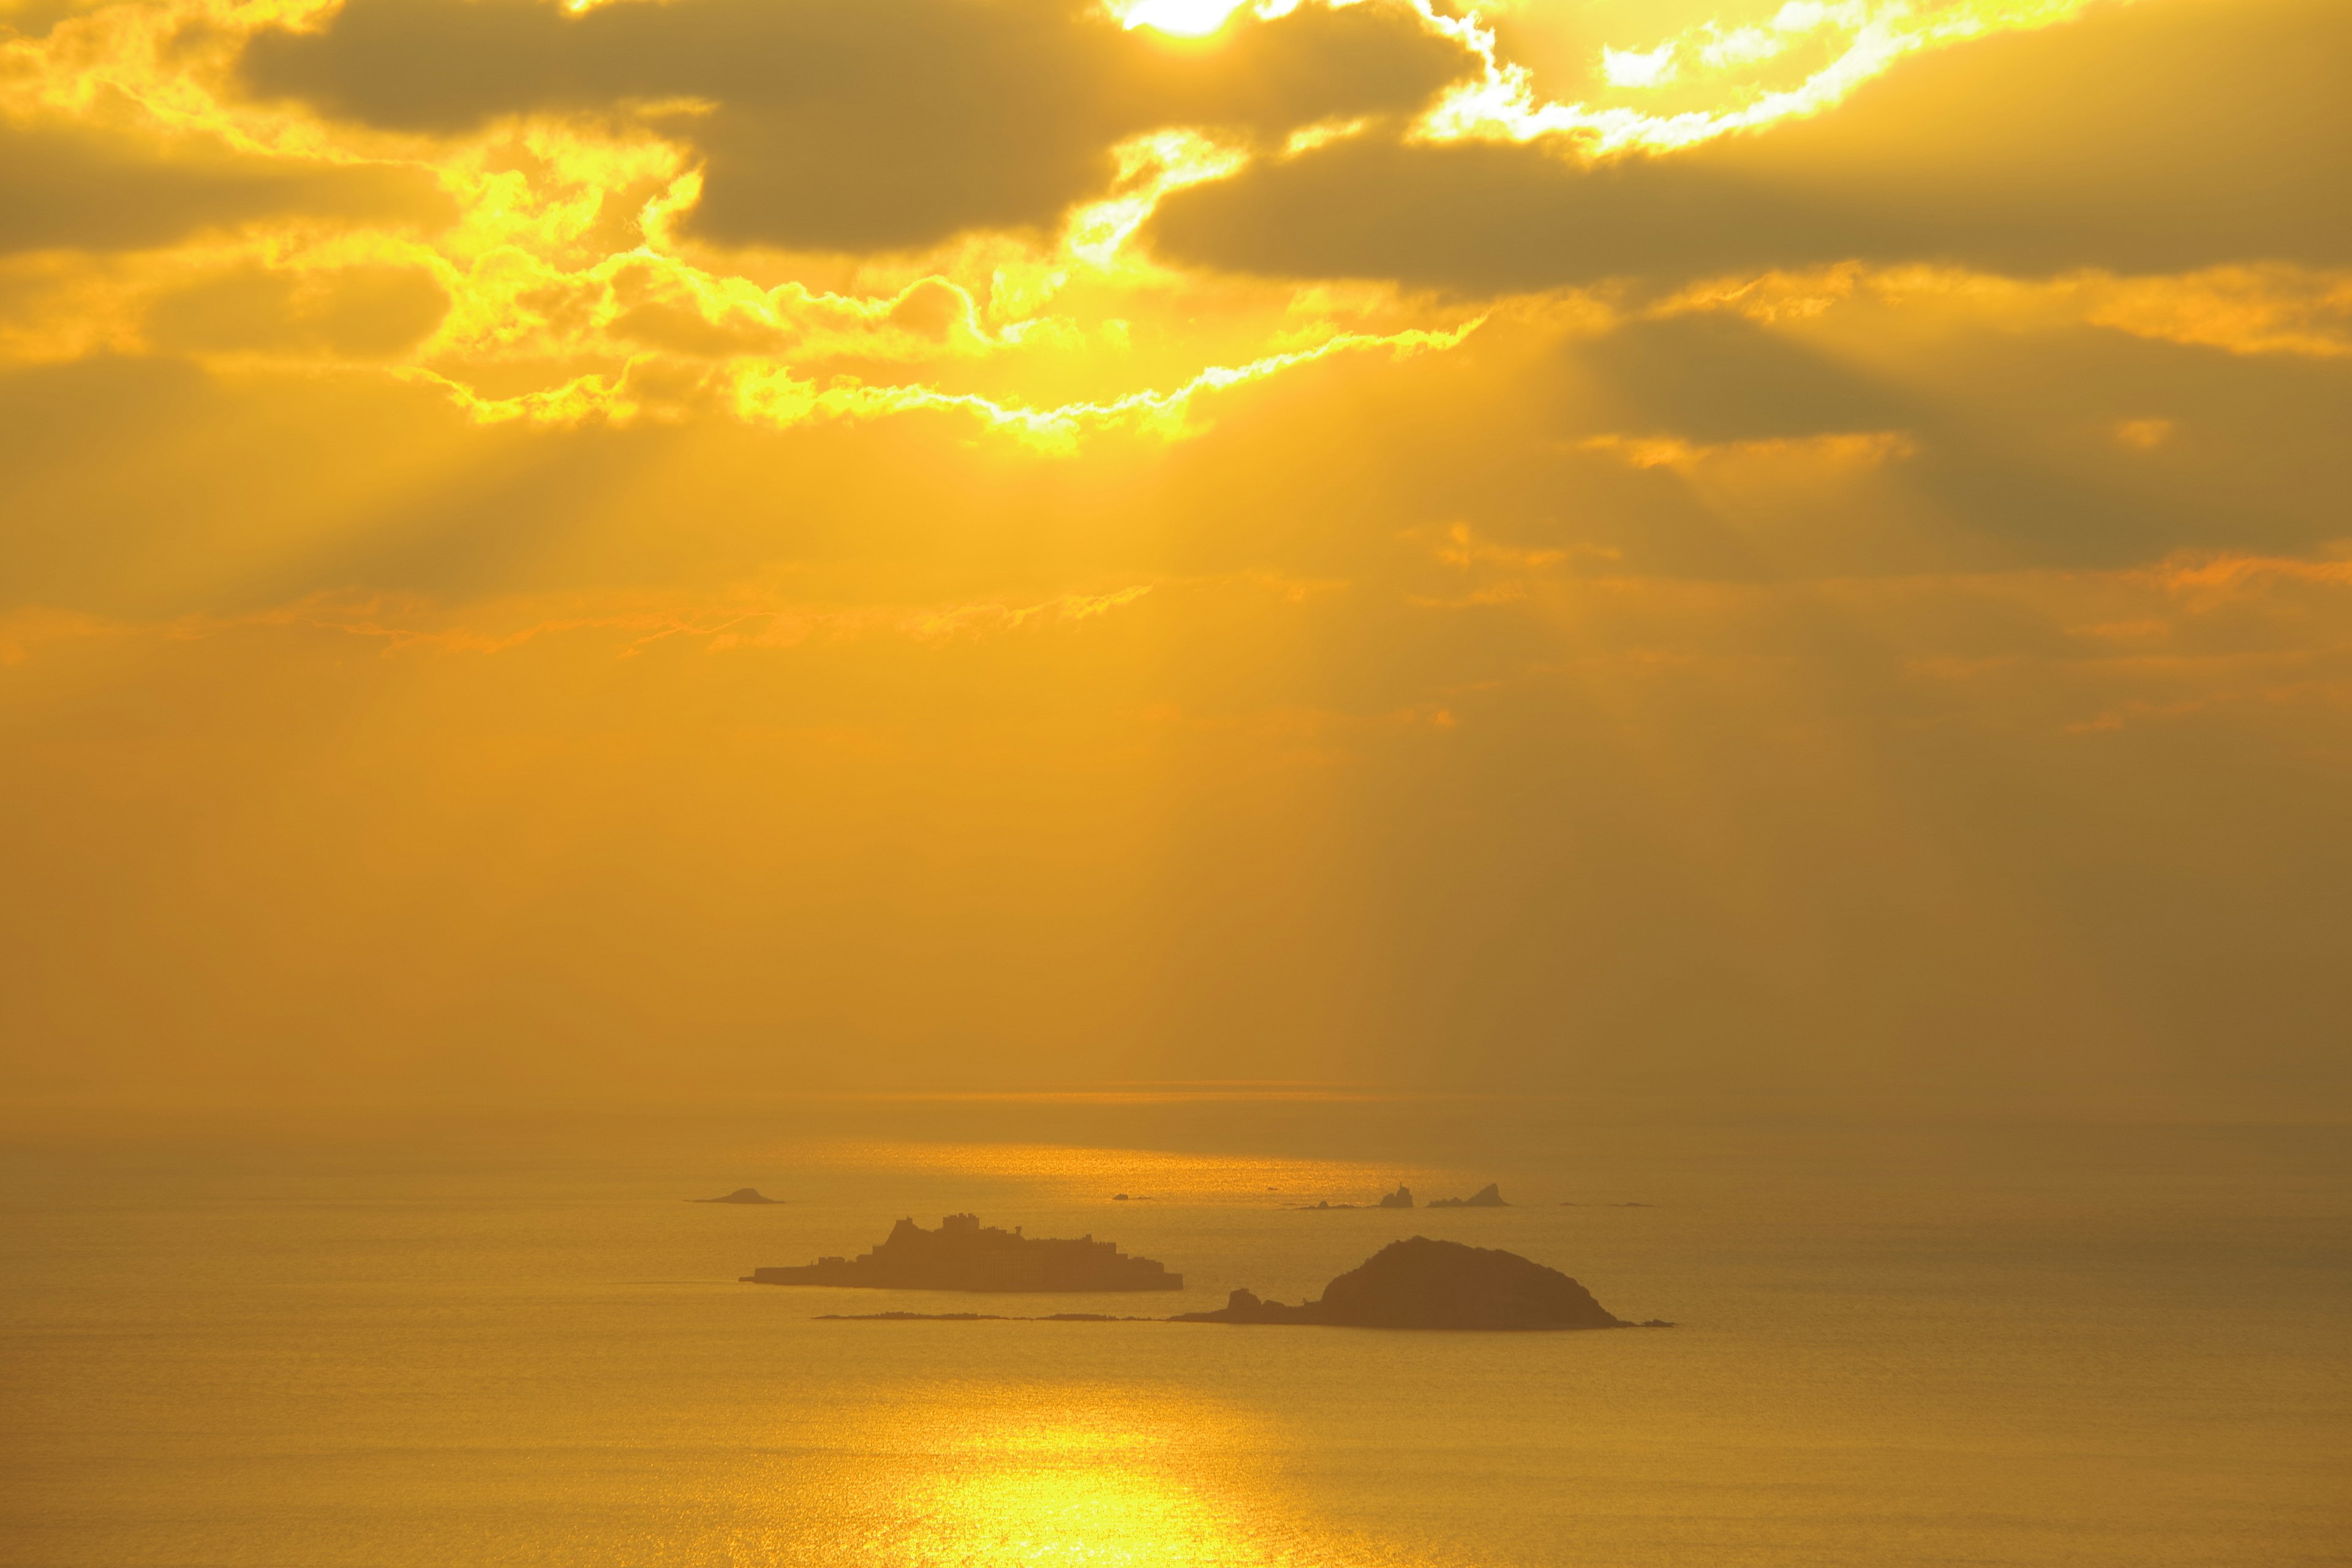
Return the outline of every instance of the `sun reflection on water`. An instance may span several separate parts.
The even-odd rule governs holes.
[[[1283,1498],[1276,1444],[1262,1426],[1212,1400],[1131,1387],[992,1383],[964,1384],[921,1402],[891,1405],[863,1413],[852,1456],[831,1458],[803,1481],[805,1497],[831,1517],[820,1552],[803,1560],[854,1568],[989,1568],[1015,1564],[1100,1568],[1289,1568],[1349,1563]],[[793,1531],[801,1555],[816,1543]]]

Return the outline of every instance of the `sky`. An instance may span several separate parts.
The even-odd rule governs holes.
[[[2352,794],[2352,10],[2338,0],[0,0],[0,1102],[25,1107],[707,1103],[818,1093],[1044,1090],[1187,1081],[2029,1116],[2338,1117],[2351,1110]]]

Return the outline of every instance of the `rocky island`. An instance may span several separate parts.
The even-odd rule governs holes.
[[[1496,1207],[1512,1206],[1500,1195],[1498,1184],[1490,1184],[1467,1198],[1433,1199],[1425,1206],[1432,1208]]]
[[[1334,1204],[1327,1200],[1311,1205],[1289,1205],[1306,1211],[1355,1210],[1363,1207],[1384,1209],[1411,1209],[1414,1205],[1409,1187],[1402,1184],[1395,1192],[1381,1195],[1374,1205]],[[1445,1206],[1442,1204],[1432,1206]]]
[[[1300,1324],[1402,1329],[1518,1331],[1670,1326],[1656,1321],[1637,1326],[1612,1315],[1574,1279],[1509,1252],[1417,1237],[1391,1244],[1358,1268],[1331,1279],[1319,1300],[1295,1306],[1261,1300],[1246,1289],[1234,1290],[1224,1310],[1182,1314],[1169,1321],[1245,1324]]]
[[[690,1200],[695,1203],[709,1204],[754,1205],[772,1205],[780,1201],[764,1196],[754,1188],[745,1187],[718,1197]]]
[[[758,1268],[743,1281],[776,1285],[1000,1292],[1067,1292],[1181,1290],[1183,1278],[1153,1260],[1124,1255],[1113,1242],[1097,1242],[1090,1236],[1076,1239],[1028,1238],[1014,1230],[982,1226],[976,1215],[947,1215],[937,1230],[925,1230],[909,1218],[899,1219],[885,1241],[853,1260],[831,1256],[808,1266]]]

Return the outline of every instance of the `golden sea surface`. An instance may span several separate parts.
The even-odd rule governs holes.
[[[1930,1565],[2274,1568],[2352,1562],[2352,1288],[2345,1135],[2336,1129],[1577,1123],[1540,1107],[809,1107],[762,1117],[16,1127],[5,1147],[0,1562],[47,1568],[583,1568],[1409,1565],[1473,1568],[1927,1568]],[[1675,1319],[1674,1331],[1490,1335],[1114,1322],[815,1321],[834,1310],[1164,1313],[1219,1304],[1234,1286],[1297,1300],[1390,1239],[1418,1233],[1506,1247],[1574,1274],[1620,1317]],[[862,1250],[897,1219],[965,1210],[1035,1235],[1096,1235],[1183,1272],[1181,1295],[1020,1298],[752,1288],[735,1281],[753,1267]],[[1461,1194],[1500,1180],[1509,1210],[1299,1212],[1286,1204],[1367,1201],[1401,1180],[1424,1197]],[[686,1204],[748,1183],[785,1202],[766,1207]]]

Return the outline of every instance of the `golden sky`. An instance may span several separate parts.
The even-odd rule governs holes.
[[[0,1097],[22,1103],[682,1101],[823,1089],[1035,1088],[1181,1079],[2188,1115],[2344,1110],[2352,875],[2352,6],[2326,0],[1017,0],[0,1]]]

